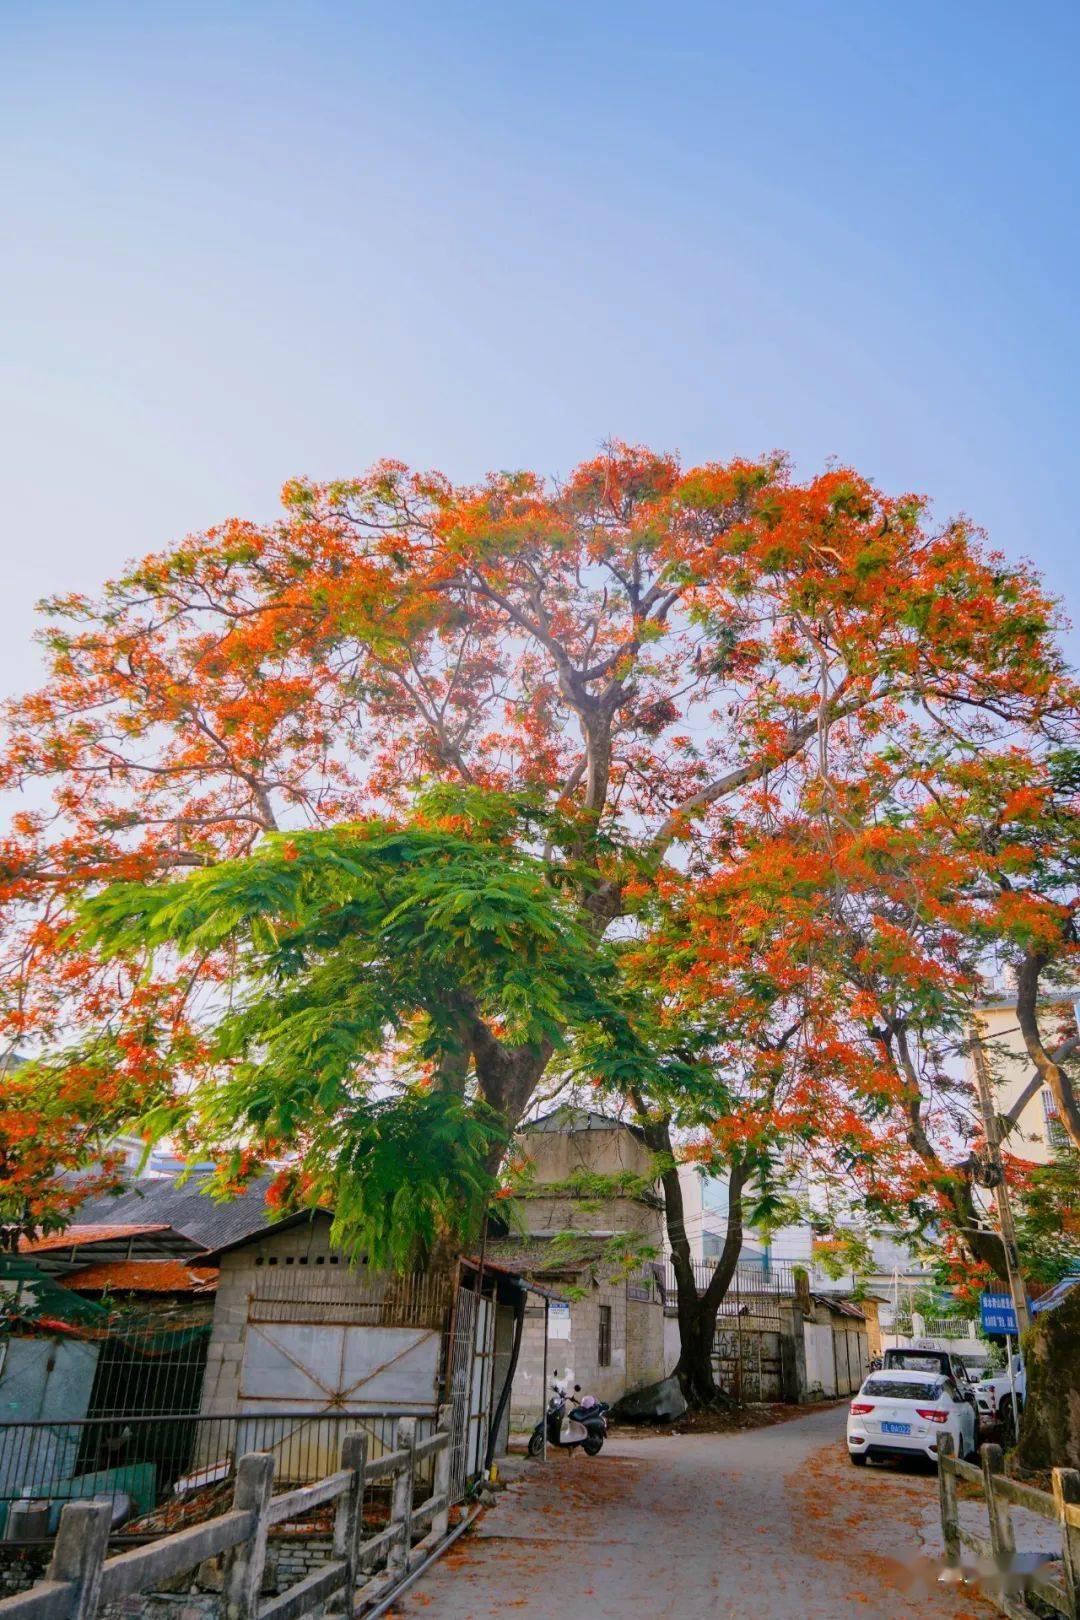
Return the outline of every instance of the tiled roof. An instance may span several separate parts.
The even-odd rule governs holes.
[[[178,1260],[125,1260],[93,1265],[69,1274],[65,1279],[65,1286],[75,1291],[118,1291],[144,1293],[180,1293],[205,1294],[216,1291],[219,1272],[216,1267],[194,1266]]]
[[[19,1245],[21,1253],[43,1253],[55,1250],[63,1250],[114,1241],[120,1239],[161,1232],[168,1229],[165,1223],[145,1224],[104,1224],[79,1222],[59,1231],[34,1239],[22,1238]]]

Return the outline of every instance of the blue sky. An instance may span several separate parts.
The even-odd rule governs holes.
[[[785,447],[807,473],[835,455],[897,489],[931,492],[940,513],[967,510],[1008,554],[1032,556],[1077,607],[1075,472],[1080,364],[1076,292],[1080,11],[1068,4],[689,4],[365,3],[9,4],[1,8],[5,65],[0,144],[7,244],[0,262],[0,446],[5,490],[0,615],[0,692],[32,680],[31,602],[47,590],[92,586],[128,558],[233,512],[267,517],[287,475],[342,476],[387,453],[471,479],[493,466],[565,471],[609,435],[680,449],[687,461]]]

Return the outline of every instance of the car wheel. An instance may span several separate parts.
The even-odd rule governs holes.
[[[853,1453],[849,1453],[851,1464],[861,1467],[866,1465],[868,1460],[866,1453]]]
[[[1017,1425],[1013,1405],[1011,1399],[1005,1399],[999,1409],[999,1418],[1002,1430],[1002,1435],[1007,1444],[1013,1443],[1016,1438]]]

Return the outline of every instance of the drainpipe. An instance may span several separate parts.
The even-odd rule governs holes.
[[[519,1294],[515,1306],[515,1326],[510,1361],[503,1387],[489,1427],[489,1435],[485,1461],[485,1472],[490,1472],[493,1461],[495,1447],[502,1419],[510,1397],[512,1383],[517,1367],[523,1334],[524,1318],[528,1290],[519,1283]]]

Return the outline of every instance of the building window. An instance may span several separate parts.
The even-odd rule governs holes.
[[[1041,1091],[1048,1145],[1055,1150],[1068,1146],[1068,1136],[1057,1109],[1053,1093],[1048,1088]]]
[[[609,1305],[599,1305],[598,1365],[603,1368],[611,1365],[611,1344],[612,1310]]]

